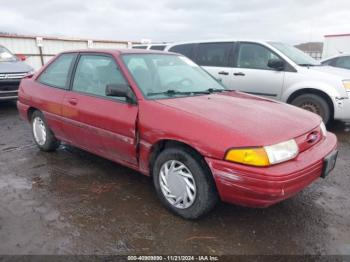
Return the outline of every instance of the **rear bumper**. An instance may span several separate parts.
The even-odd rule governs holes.
[[[14,100],[18,98],[18,90],[20,82],[21,79],[14,79],[12,80],[1,80],[0,83],[0,100]]]
[[[323,165],[323,159],[336,148],[337,140],[334,134],[328,133],[327,137],[309,149],[299,154],[297,158],[287,162],[268,167],[254,167],[242,165],[216,159],[206,158],[213,175],[221,200],[230,203],[253,207],[266,207],[283,200],[289,198],[307,186],[313,181],[321,176]]]

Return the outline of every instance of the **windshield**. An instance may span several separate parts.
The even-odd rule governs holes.
[[[0,62],[10,62],[18,60],[16,58],[10,51],[5,48],[1,46],[0,47]]]
[[[186,57],[176,55],[158,54],[124,54],[122,58],[129,71],[145,96],[152,99],[180,96],[189,96],[199,94],[210,93],[214,91],[220,92],[225,90],[223,86],[219,83],[205,71]]]
[[[320,65],[320,63],[302,51],[290,45],[282,43],[276,42],[269,42],[269,44],[270,44],[281,52],[297,64],[303,66],[313,66]]]

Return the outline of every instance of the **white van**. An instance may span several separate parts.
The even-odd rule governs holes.
[[[309,56],[292,46],[280,42],[229,40],[212,40],[210,41],[200,41],[181,43],[174,43],[167,46],[164,51],[176,52],[185,55],[204,68],[212,75],[223,83],[227,88],[239,90],[247,93],[264,96],[286,102],[318,114],[322,117],[325,123],[329,123],[333,119],[350,120],[350,71],[328,66],[324,66]]]

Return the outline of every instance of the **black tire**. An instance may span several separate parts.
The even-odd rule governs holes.
[[[60,145],[60,141],[56,139],[52,131],[49,127],[45,119],[43,114],[39,111],[34,111],[31,118],[31,122],[32,132],[33,138],[40,150],[47,152],[55,151],[59,146]],[[46,130],[46,137],[45,142],[44,144],[40,144],[35,137],[34,132],[33,123],[35,118],[39,118],[42,121],[44,126]]]
[[[190,150],[184,147],[174,147],[172,148],[168,148],[161,152],[156,159],[152,168],[154,185],[158,196],[164,206],[175,214],[187,219],[197,219],[213,209],[218,200],[218,196],[213,177],[203,158],[194,153]],[[168,160],[174,160],[179,161],[185,165],[191,172],[196,185],[196,196],[192,205],[184,209],[177,208],[167,201],[160,187],[159,177],[161,168]]]
[[[330,122],[331,120],[331,111],[330,107],[327,102],[324,98],[318,95],[314,94],[304,94],[295,98],[291,103],[293,105],[317,114],[322,118],[324,123],[326,124]]]

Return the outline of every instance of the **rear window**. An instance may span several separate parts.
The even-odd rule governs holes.
[[[47,85],[59,88],[66,89],[68,88],[68,77],[69,71],[76,54],[62,54],[54,61],[50,64],[40,76],[38,80],[39,82],[44,84]]]
[[[180,44],[182,45],[177,45],[170,48],[169,51],[172,52],[181,54],[188,57],[188,58],[193,59],[194,57],[194,50],[195,44]]]
[[[165,49],[166,45],[154,45],[149,48],[152,50],[156,50],[163,51]]]

